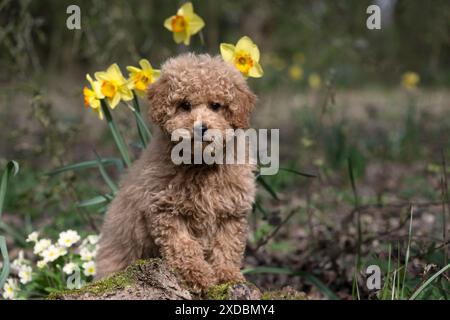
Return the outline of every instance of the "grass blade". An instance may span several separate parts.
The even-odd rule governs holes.
[[[361,300],[360,296],[359,287],[358,278],[357,270],[358,272],[358,270],[355,266],[355,271],[352,284],[352,297],[358,299],[356,300]]]
[[[412,230],[413,210],[413,206],[411,206],[410,211],[410,221],[408,235],[408,241],[406,253],[405,258],[405,263],[403,273],[402,283],[401,294],[402,300],[404,297],[405,282],[406,280],[407,268],[409,261],[410,254],[410,250],[412,234]]]
[[[354,196],[354,205],[356,209],[359,205],[359,199],[356,187],[355,179],[354,175],[353,164],[351,157],[349,157],[348,160],[348,168],[349,176],[351,184],[352,191]]]
[[[348,170],[353,194],[354,198],[354,208],[356,216],[357,228],[357,250],[356,265],[358,271],[361,268],[362,240],[362,233],[361,220],[359,206],[359,198],[356,186],[353,167],[352,159],[350,156],[348,159]]]
[[[397,272],[397,268],[395,271],[394,269],[393,278],[392,285],[391,296],[391,300],[394,300],[395,296],[395,287]]]
[[[421,292],[425,289],[438,277],[443,273],[450,268],[450,264],[448,264],[440,270],[431,277],[423,284],[417,289],[409,299],[410,300],[414,300],[419,296]]]
[[[391,254],[392,248],[391,244],[389,244],[388,255],[388,268],[386,277],[384,283],[381,298],[381,300],[387,300],[389,287],[389,283],[391,280]]]

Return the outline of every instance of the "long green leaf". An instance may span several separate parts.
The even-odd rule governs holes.
[[[92,168],[96,168],[98,165],[98,161],[96,160],[92,160],[88,161],[85,161],[61,167],[54,170],[46,174],[51,175],[55,175],[70,171],[80,171],[86,169]],[[103,158],[101,161],[104,166],[111,165],[116,165],[119,171],[123,171],[123,165],[120,159],[116,158]]]
[[[264,188],[275,200],[279,200],[278,196],[274,189],[263,179],[261,175],[260,174],[257,178],[257,180]]]
[[[9,180],[10,177],[16,175],[19,171],[19,166],[17,162],[15,161],[9,161],[7,164],[5,169],[3,173],[0,185],[0,219],[3,211],[6,194],[8,184]]]
[[[102,195],[101,196],[97,196],[92,198],[78,203],[77,206],[80,207],[84,207],[93,206],[106,203],[109,201],[107,196]]]
[[[254,204],[256,209],[260,211],[262,214],[265,219],[268,215],[267,211],[264,209],[260,202],[261,201],[256,201]]]
[[[116,193],[118,189],[116,185],[110,177],[106,171],[104,166],[102,162],[102,158],[94,151],[95,155],[96,155],[98,167],[101,174],[104,180],[114,194]]]
[[[340,300],[340,298],[324,283],[323,282],[313,275],[305,272],[297,272],[296,274],[302,277],[318,288],[319,292],[320,291],[331,300]]]
[[[27,246],[27,244],[24,238],[24,235],[20,233],[20,232],[8,225],[0,221],[0,230],[2,230],[7,234],[14,238],[14,240],[22,246]]]
[[[450,268],[450,264],[448,264],[440,270],[431,277],[422,285],[416,290],[410,298],[409,300],[415,300],[421,292],[425,289],[439,276],[443,273]]]
[[[310,178],[316,178],[317,176],[312,174],[306,173],[301,172],[293,169],[285,168],[279,168],[279,170],[288,172],[296,174],[302,176]]]
[[[2,175],[0,186],[0,219],[3,211],[7,188],[10,177],[16,175],[19,171],[19,164],[15,161],[9,161]],[[2,270],[0,274],[0,288],[3,288],[4,284],[9,276],[10,268],[10,264],[9,257],[6,244],[6,239],[4,236],[0,236],[0,252],[2,257],[3,265]],[[9,227],[1,221],[0,222],[0,227],[6,231]]]
[[[129,154],[122,136],[121,135],[113,119],[106,102],[104,99],[100,99],[101,103],[102,111],[104,115],[109,127],[112,134],[117,147],[121,155],[123,160],[127,167],[131,167],[131,162]]]
[[[136,94],[134,94],[133,105],[134,105],[133,112],[135,116],[139,136],[144,147],[146,147],[151,137],[151,133],[142,117],[138,99]]]
[[[10,263],[7,249],[6,244],[6,240],[4,236],[0,236],[0,250],[2,257],[3,265],[2,270],[0,274],[0,288],[3,288],[4,284],[6,281],[9,275],[10,269]]]

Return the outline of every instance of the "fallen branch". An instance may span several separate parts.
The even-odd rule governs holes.
[[[306,295],[291,288],[287,287],[281,290],[262,292],[254,285],[248,282],[242,283],[226,283],[213,286],[205,296],[198,296],[191,293],[179,280],[175,273],[169,268],[159,259],[151,259],[149,260],[140,260],[123,271],[117,273],[108,278],[90,283],[79,289],[62,291],[51,294],[48,298],[52,300],[189,300],[198,299],[221,300],[256,300],[265,299],[270,300],[277,299],[286,300],[299,299],[303,300],[307,299]]]

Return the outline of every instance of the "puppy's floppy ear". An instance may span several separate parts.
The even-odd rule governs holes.
[[[249,123],[250,115],[254,108],[256,101],[256,95],[252,92],[250,90],[246,83],[241,83],[236,85],[235,90],[235,97],[231,106],[230,107],[232,113],[231,124],[236,128],[249,128]]]
[[[150,106],[148,115],[151,122],[155,123],[160,125],[164,123],[166,119],[169,105],[168,101],[169,89],[169,80],[165,77],[161,76],[160,78],[149,86],[147,91],[147,95]]]

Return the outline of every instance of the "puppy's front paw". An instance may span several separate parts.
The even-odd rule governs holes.
[[[240,269],[232,268],[225,268],[221,267],[223,268],[218,268],[216,271],[216,275],[218,282],[218,283],[233,282],[245,282],[246,280],[239,270]]]
[[[211,270],[205,269],[192,269],[186,270],[185,268],[183,276],[185,281],[189,287],[191,292],[199,294],[206,293],[208,289],[217,283],[217,278]]]

